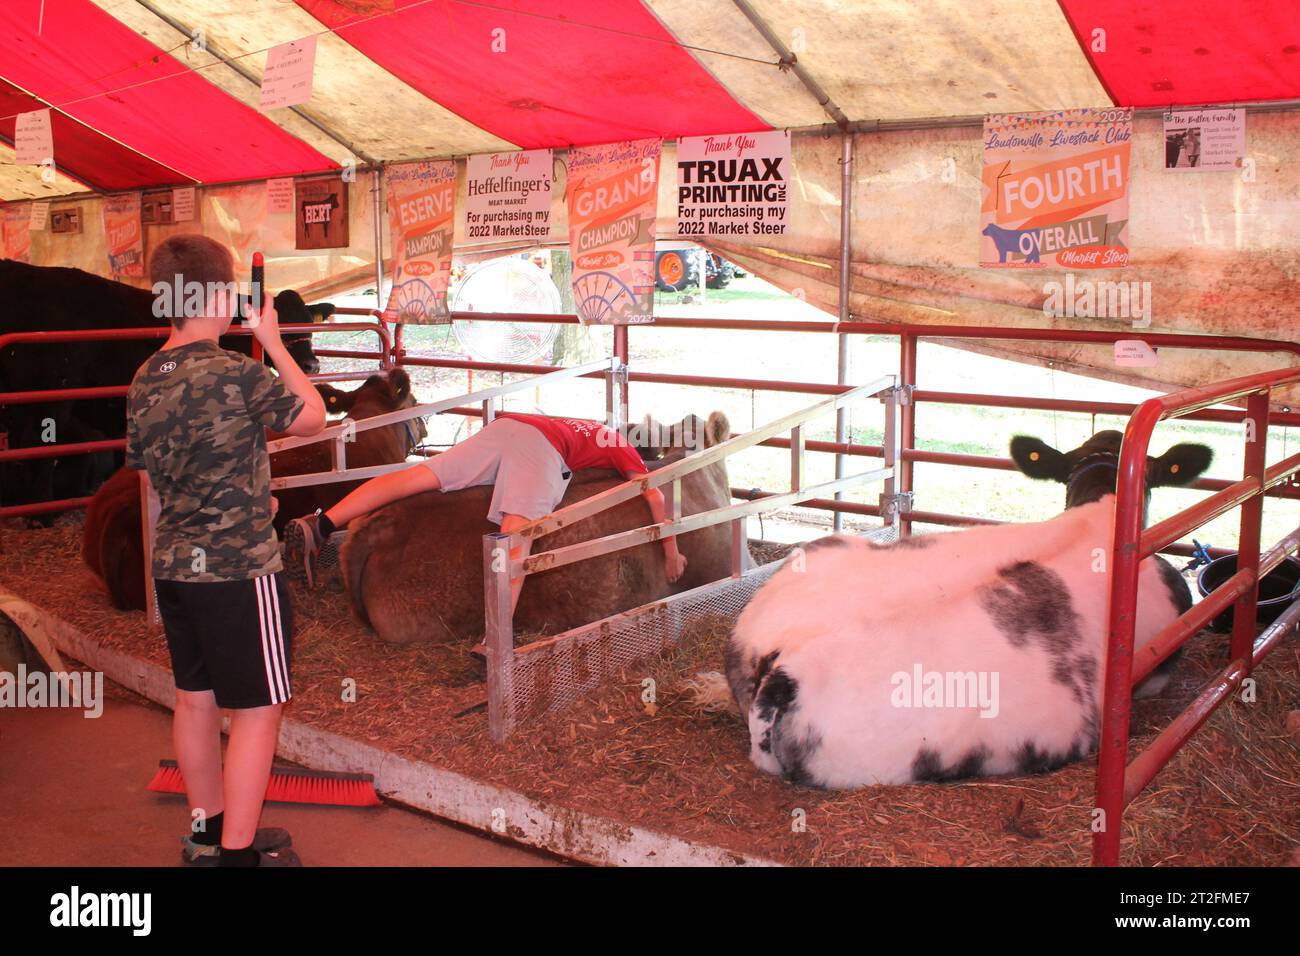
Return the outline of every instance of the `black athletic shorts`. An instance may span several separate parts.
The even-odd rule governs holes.
[[[224,582],[156,581],[157,600],[169,647],[176,688],[185,691],[213,691],[218,707],[244,709],[283,703],[291,698],[290,673],[293,621],[288,588],[275,572],[252,579]]]

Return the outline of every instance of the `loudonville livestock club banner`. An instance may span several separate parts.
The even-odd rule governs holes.
[[[679,139],[676,156],[678,235],[699,240],[715,236],[738,242],[784,235],[787,227],[788,189],[792,167],[791,139],[787,130],[755,133],[692,137]]]
[[[3,253],[5,258],[23,262],[30,262],[30,231],[31,217],[30,204],[17,205],[9,204],[4,207],[2,223],[0,227],[3,231]]]
[[[985,116],[984,131],[981,266],[998,268],[1114,268],[1128,264],[1127,231],[1132,109],[1106,108]]]
[[[388,320],[422,324],[447,323],[450,319],[446,300],[451,268],[455,197],[455,162],[450,160],[397,164],[384,169],[393,257],[392,288],[386,305],[385,316]]]
[[[575,305],[583,324],[639,324],[653,321],[656,196],[661,144],[656,138],[574,149],[570,150],[567,191]]]
[[[533,239],[540,243],[546,241],[550,234],[551,193],[553,170],[552,149],[469,156],[467,162],[464,238],[470,242],[502,240]]]
[[[139,193],[108,196],[103,204],[103,224],[106,238],[110,272],[115,277],[140,277],[144,276],[143,261],[143,235],[141,221],[141,198]]]

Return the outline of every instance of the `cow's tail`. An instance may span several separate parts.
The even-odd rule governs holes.
[[[365,625],[373,629],[366,610],[364,596],[364,585],[365,571],[371,554],[373,535],[366,533],[368,523],[358,519],[350,530],[340,554],[341,570],[352,609],[357,618]]]
[[[683,681],[682,687],[689,696],[689,706],[694,710],[712,713],[729,713],[740,714],[727,676],[717,671],[698,672],[694,677]]]

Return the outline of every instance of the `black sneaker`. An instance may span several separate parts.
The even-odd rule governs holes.
[[[292,580],[314,588],[317,556],[325,540],[320,531],[318,515],[314,515],[293,519],[284,528],[284,562],[286,572]]]
[[[196,843],[191,834],[180,837],[182,848],[182,860],[186,865],[201,866],[218,866],[221,849],[219,845],[205,845]],[[282,828],[272,827],[257,829],[252,845],[255,849],[262,852],[280,851],[291,846],[292,839],[288,831]]]

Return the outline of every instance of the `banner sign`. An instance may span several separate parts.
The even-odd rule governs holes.
[[[172,221],[176,223],[193,221],[195,216],[196,198],[196,187],[177,187],[172,190]]]
[[[103,207],[103,225],[106,235],[110,273],[115,277],[140,277],[144,276],[143,232],[141,222],[141,196],[139,192],[106,197]]]
[[[300,105],[309,101],[311,97],[316,43],[316,36],[312,35],[299,40],[278,45],[268,51],[260,86],[260,107],[263,112],[286,107]]]
[[[570,149],[567,191],[574,299],[580,320],[585,324],[633,324],[653,322],[656,200],[661,143],[657,138]]]
[[[30,262],[30,234],[32,213],[27,204],[10,204],[4,205],[1,228],[3,232],[3,250],[4,258],[25,262]]]
[[[552,149],[468,156],[467,163],[465,217],[465,239],[483,241],[530,239],[545,243],[550,234],[553,161]]]
[[[265,184],[267,207],[268,214],[274,214],[293,213],[294,187],[292,178],[268,179]]]
[[[456,183],[455,161],[441,160],[386,166],[384,172],[393,259],[392,288],[386,306],[385,317],[391,320],[421,324],[448,323],[450,318],[446,300],[451,271]]]
[[[717,237],[741,242],[758,237],[765,238],[785,235],[788,225],[788,187],[792,172],[791,138],[788,131],[765,132],[680,138],[676,154],[678,235],[684,238],[703,239]]]
[[[1246,153],[1246,118],[1244,109],[1171,111],[1164,115],[1165,168],[1180,170],[1221,170],[1237,168]]]
[[[347,183],[340,176],[295,181],[295,247],[300,250],[312,249],[345,248],[349,245],[349,216]]]
[[[14,140],[15,162],[19,165],[41,165],[53,160],[53,147],[51,113],[48,108],[18,114],[15,120]]]
[[[1087,108],[1045,113],[986,115],[984,129],[981,266],[997,268],[1115,268],[1128,264],[1127,232],[1132,122],[1132,109],[1091,109]]]

